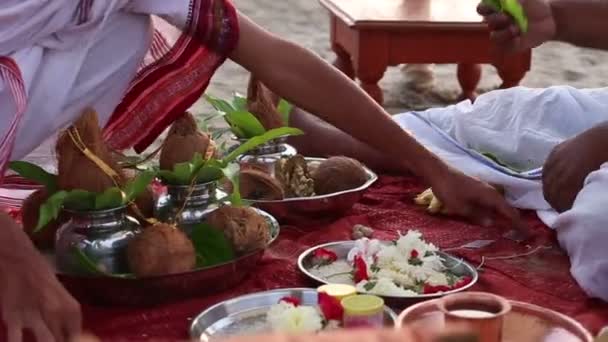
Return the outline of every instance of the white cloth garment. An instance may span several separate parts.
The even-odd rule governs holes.
[[[468,100],[452,106],[419,112],[401,114],[394,117],[401,126],[410,132],[423,144],[452,166],[470,175],[491,183],[502,185],[505,189],[508,202],[517,208],[536,210],[540,219],[556,231],[561,245],[567,252],[571,261],[571,272],[582,288],[591,296],[608,300],[608,253],[605,248],[608,243],[608,216],[604,213],[608,204],[608,163],[587,177],[583,190],[576,199],[572,210],[558,215],[543,198],[541,177],[543,163],[555,145],[608,119],[608,89],[579,90],[568,87],[553,87],[545,89],[531,89],[520,87],[506,90],[494,91],[480,96],[473,105]],[[515,171],[502,166],[483,156],[479,152],[490,152],[504,164],[523,171]]]

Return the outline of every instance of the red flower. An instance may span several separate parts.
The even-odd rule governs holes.
[[[342,306],[340,302],[337,298],[331,296],[321,291],[318,295],[318,303],[321,311],[326,321],[332,320],[336,320],[341,321],[343,317],[343,313],[344,311]]]
[[[425,284],[423,288],[423,294],[431,294],[441,292],[446,292],[451,290],[452,289],[448,286],[442,285],[432,286],[434,285]]]
[[[465,276],[462,278],[452,286],[452,289],[458,289],[463,287],[471,283],[472,282],[472,278],[469,276]]]
[[[354,279],[355,283],[358,283],[364,280],[369,280],[368,270],[367,269],[367,265],[363,258],[359,255],[357,255],[354,259]]]
[[[337,261],[338,257],[336,253],[330,250],[322,248],[321,248],[314,250],[312,254],[313,260],[313,264],[318,265],[327,265]]]
[[[296,307],[300,306],[301,304],[301,303],[300,299],[293,297],[284,297],[278,302],[283,302],[294,305]]]
[[[413,249],[415,250],[412,250],[410,254],[410,258],[414,258],[412,259],[418,258],[419,254],[417,250]]]

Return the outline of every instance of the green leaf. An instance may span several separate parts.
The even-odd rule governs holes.
[[[39,218],[34,233],[36,233],[43,229],[47,224],[56,219],[61,211],[64,201],[69,194],[65,191],[61,191],[55,193],[47,199],[47,201],[42,204],[39,210]]]
[[[258,119],[251,113],[247,111],[234,111],[225,115],[225,118],[231,127],[236,127],[240,131],[244,133],[245,137],[253,137],[261,135],[267,131],[265,129]]]
[[[364,285],[364,289],[367,291],[371,291],[376,285],[378,283],[374,282],[369,282]]]
[[[95,198],[95,210],[100,210],[116,208],[123,206],[126,203],[124,194],[122,190],[116,187],[112,187],[100,194],[97,194]]]
[[[159,177],[166,181],[167,183],[175,185],[179,185],[179,180],[173,173],[173,172],[166,170],[160,170],[158,173]]]
[[[290,104],[290,103],[283,99],[282,98],[278,104],[277,109],[277,110],[281,115],[284,125],[287,126],[289,125],[289,120],[290,114],[294,106]]]
[[[246,97],[242,96],[241,94],[235,93],[234,96],[232,103],[233,108],[234,108],[238,111],[248,111],[247,102],[247,101]]]
[[[232,184],[232,193],[226,199],[234,206],[240,207],[244,205],[242,198],[240,194],[240,167],[238,163],[231,163],[226,167],[222,171],[224,175]]]
[[[173,171],[173,175],[177,181],[176,185],[186,185],[190,184],[193,172],[193,164],[190,162],[183,163],[179,163],[175,165]]]
[[[282,127],[268,131],[260,136],[256,136],[250,139],[246,142],[242,144],[227,155],[223,160],[226,165],[231,162],[235,160],[239,156],[260,145],[277,138],[289,135],[301,135],[305,133],[297,128],[286,127]]]
[[[518,0],[499,0],[502,6],[502,10],[512,16],[522,33],[526,33],[528,30],[528,19],[522,6]]]
[[[136,178],[127,183],[124,188],[125,198],[125,202],[131,202],[144,191],[145,191],[149,184],[153,181],[157,174],[156,172],[152,171],[144,171],[139,174]]]
[[[85,272],[90,275],[105,276],[117,278],[134,278],[134,274],[112,274],[107,272],[103,270],[98,267],[97,263],[88,256],[81,250],[75,247],[71,247],[71,254],[74,259],[81,269]]]
[[[95,210],[96,198],[97,194],[83,190],[73,190],[69,192],[64,201],[64,206],[69,209],[79,211],[86,211]]]
[[[40,167],[32,163],[27,162],[23,161],[14,161],[9,163],[9,168],[16,173],[22,177],[35,182],[44,186],[45,186],[47,193],[51,194],[57,192],[57,176],[49,173]]]
[[[216,229],[205,223],[202,223],[197,225],[193,228],[191,238],[200,262],[197,266],[200,267],[207,267],[229,262],[235,258],[235,254],[231,244],[225,236],[220,230]]]
[[[227,101],[216,98],[210,95],[205,95],[205,99],[219,112],[227,114],[232,112],[236,110],[227,102]]]
[[[217,166],[203,166],[197,173],[197,182],[203,182],[203,183],[215,181],[220,180],[224,175],[221,168]]]

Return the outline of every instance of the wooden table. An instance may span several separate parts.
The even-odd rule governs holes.
[[[531,52],[506,56],[496,53],[489,39],[489,31],[475,10],[479,0],[320,0],[321,4],[330,11],[331,23],[331,46],[337,57],[334,65],[351,78],[358,78],[363,89],[382,105],[383,95],[378,83],[382,79],[387,67],[406,63],[413,64],[458,64],[457,76],[463,91],[463,98],[475,99],[477,86],[481,76],[481,68],[479,64],[487,63],[495,66],[503,82],[501,87],[506,88],[518,85],[530,68],[531,60]]]

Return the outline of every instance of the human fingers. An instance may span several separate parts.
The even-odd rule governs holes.
[[[482,16],[487,16],[492,14],[497,13],[496,9],[493,7],[489,5],[483,3],[479,3],[477,7],[477,12]]]
[[[524,229],[525,227],[518,210],[507,203],[504,197],[497,191],[495,190],[486,193],[481,199],[484,209],[479,211],[486,216],[488,212],[490,213],[488,217],[492,220],[496,219],[493,214],[497,214],[501,218],[506,220],[512,224],[516,229]],[[488,220],[487,218],[483,218],[484,220]]]
[[[15,315],[10,315],[13,316],[4,320],[5,326],[6,324],[8,342],[23,342],[23,324],[20,316],[18,317]]]
[[[80,335],[82,331],[82,316],[80,304],[74,299],[70,296],[66,294],[67,299],[65,300],[66,304],[65,311],[66,317],[63,321],[63,331],[65,338],[69,341],[76,337]]]
[[[63,342],[63,338],[61,336],[53,334],[39,313],[35,312],[31,312],[27,314],[24,324],[24,327],[32,332],[34,336],[36,341],[55,342]]]
[[[520,31],[518,27],[512,24],[502,29],[494,30],[490,32],[490,36],[491,40],[498,44],[506,44],[511,42],[518,38],[520,34]]]
[[[513,24],[513,20],[509,17],[502,13],[494,13],[484,17],[484,20],[492,31],[508,29]]]

